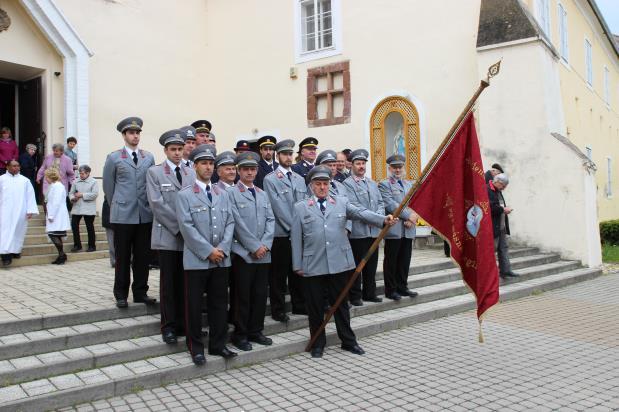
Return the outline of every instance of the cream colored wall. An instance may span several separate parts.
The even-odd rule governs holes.
[[[478,85],[477,67],[475,48],[479,8],[479,1],[452,0],[439,2],[416,0],[342,0],[343,53],[337,56],[295,65],[294,44],[294,2],[290,0],[240,1],[208,0],[208,24],[209,52],[218,59],[212,63],[209,96],[213,103],[209,112],[220,147],[232,147],[237,136],[251,134],[252,129],[264,130],[279,129],[281,136],[299,141],[306,136],[318,137],[320,149],[334,149],[367,147],[369,115],[380,99],[392,94],[410,94],[420,105],[422,128],[427,137],[427,158],[431,155]],[[350,59],[351,81],[351,123],[342,125],[314,128],[307,128],[306,83],[307,69]],[[299,78],[290,80],[288,70],[293,66],[297,68]],[[437,15],[441,15],[441,24],[437,24]]]
[[[559,74],[561,80],[562,102],[566,120],[566,130],[561,132],[568,137],[584,152],[587,146],[592,148],[592,157],[598,168],[596,176],[599,216],[600,220],[619,219],[619,59],[611,46],[591,8],[586,0],[560,0],[567,12],[568,28],[568,61],[561,61]],[[551,29],[550,37],[556,49],[560,50],[558,15],[558,0],[549,0]],[[586,79],[585,50],[584,46],[585,38],[592,43],[593,84],[589,86]],[[614,196],[610,198],[606,197],[607,177],[607,157],[613,158],[612,187]],[[603,75],[605,65],[609,70],[610,103],[606,104]],[[529,0],[528,4],[533,11],[534,0]]]
[[[54,76],[53,72],[63,72],[63,63],[60,56],[36,26],[28,14],[16,0],[2,1],[2,7],[8,14],[11,19],[11,25],[8,30],[0,33],[0,61],[4,61],[31,67],[41,71],[30,77],[32,78],[42,76],[42,108],[43,114],[42,122],[43,130],[47,136],[47,147],[50,148],[53,143],[63,141],[64,114],[63,85],[62,75],[58,77]]]
[[[163,151],[158,142],[159,136],[167,130],[184,126],[199,118],[208,117],[209,107],[215,103],[209,101],[208,85],[212,78],[209,73],[209,66],[215,64],[210,60],[205,26],[207,19],[206,0],[183,0],[183,6],[169,0],[126,0],[118,1],[90,0],[85,8],[83,0],[55,0],[59,7],[94,54],[90,61],[90,128],[93,175],[100,177],[107,153],[122,147],[122,137],[116,130],[116,124],[124,117],[139,116],[144,120],[141,147],[154,153],[158,161],[163,159]]]

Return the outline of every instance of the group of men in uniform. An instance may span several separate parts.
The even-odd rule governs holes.
[[[114,294],[118,308],[127,308],[131,267],[133,271],[133,301],[152,305],[157,301],[148,295],[148,261],[151,248],[159,253],[161,332],[164,343],[175,344],[179,336],[186,336],[186,343],[195,365],[205,364],[202,325],[202,315],[205,293],[208,324],[208,353],[228,358],[238,355],[226,346],[229,341],[240,351],[252,350],[252,344],[271,345],[273,341],[263,334],[267,297],[271,306],[271,318],[286,323],[289,319],[285,295],[289,290],[291,313],[309,317],[310,333],[316,331],[324,317],[325,307],[333,304],[355,268],[385,225],[390,226],[385,245],[385,297],[399,301],[403,295],[414,297],[416,293],[408,289],[408,271],[417,215],[406,207],[398,220],[390,215],[398,206],[412,183],[403,179],[404,157],[395,154],[387,160],[390,176],[379,184],[366,176],[367,150],[361,149],[349,152],[350,171],[342,171],[342,155],[328,149],[317,155],[318,140],[312,137],[300,141],[298,152],[300,159],[295,163],[295,141],[287,139],[278,142],[274,136],[264,136],[257,141],[258,153],[251,151],[249,141],[239,141],[234,150],[217,153],[211,122],[203,120],[163,133],[159,140],[166,158],[161,164],[155,164],[153,155],[139,148],[142,119],[131,117],[121,121],[116,128],[124,138],[124,147],[108,155],[103,174],[105,196],[110,205],[116,252]],[[349,294],[350,305],[361,306],[363,301],[380,302],[375,278],[379,255],[375,252]],[[336,327],[344,350],[363,355],[350,326],[349,306],[346,302],[335,311]],[[324,331],[312,347],[312,357],[321,357],[326,342]],[[234,332],[228,338],[228,322],[234,325]]]

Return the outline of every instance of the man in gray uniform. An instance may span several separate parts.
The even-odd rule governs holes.
[[[147,193],[150,206],[153,213],[153,223],[151,241],[151,249],[159,251],[160,281],[160,302],[161,330],[163,341],[168,344],[173,344],[177,342],[177,335],[184,335],[184,300],[183,241],[176,216],[176,199],[178,191],[193,184],[195,180],[195,173],[193,169],[188,167],[182,162],[186,133],[179,129],[175,129],[165,133],[160,137],[159,142],[164,147],[165,161],[159,165],[153,166],[148,170],[147,179]]]
[[[293,268],[297,275],[302,276],[306,295],[306,305],[309,317],[310,333],[316,331],[324,319],[324,298],[326,289],[329,302],[332,306],[346,284],[351,270],[355,268],[355,262],[345,228],[347,219],[360,220],[380,228],[385,224],[391,225],[397,221],[390,216],[386,216],[354,206],[343,196],[329,196],[329,191],[331,176],[330,170],[324,166],[316,166],[308,174],[313,194],[311,198],[300,201],[295,204],[291,233]],[[338,336],[342,342],[342,349],[361,355],[365,351],[358,345],[350,324],[350,313],[347,305],[341,304],[335,312],[335,319]],[[311,350],[312,357],[321,357],[326,343],[324,330],[314,344]]]
[[[264,179],[264,190],[269,198],[275,218],[275,228],[273,244],[271,255],[272,264],[270,270],[269,279],[271,315],[274,320],[285,322],[289,320],[285,307],[285,300],[286,282],[291,296],[292,314],[307,314],[300,279],[292,271],[290,233],[294,204],[307,196],[307,188],[302,177],[291,170],[295,142],[288,139],[276,143],[275,148],[277,153],[279,166],[275,171],[267,175]]]
[[[231,341],[239,349],[247,351],[252,349],[251,341],[263,345],[271,345],[273,340],[263,335],[267,296],[269,265],[271,261],[270,249],[272,248],[275,220],[271,206],[266,193],[254,185],[260,158],[257,153],[247,151],[239,153],[236,157],[236,164],[239,171],[240,178],[235,187],[230,188],[227,192],[234,206],[233,210],[235,222],[234,239],[232,246],[232,275],[231,296],[232,318],[235,328]]]
[[[180,128],[185,134],[185,144],[183,154],[183,158],[182,162],[188,167],[190,167],[193,171],[193,165],[189,158],[190,154],[196,146],[196,133],[195,129],[191,126],[185,126]]]
[[[329,196],[347,196],[347,192],[343,184],[333,178],[337,175],[337,155],[335,151],[331,150],[325,150],[318,155],[316,159],[316,165],[323,165],[329,168],[331,174],[331,178],[329,190]],[[311,182],[308,182],[308,194],[311,198]]]
[[[146,175],[149,168],[154,165],[153,155],[138,148],[143,123],[141,119],[136,117],[130,117],[121,121],[117,126],[117,130],[122,134],[125,146],[121,149],[108,154],[103,171],[103,188],[106,198],[110,204],[110,222],[114,227],[114,242],[116,257],[114,291],[117,307],[126,309],[130,282],[130,267],[133,267],[133,280],[132,289],[134,301],[149,305],[155,303],[156,299],[147,296],[148,284],[148,269],[151,239],[152,215],[148,202],[146,191]]]
[[[216,150],[214,146],[205,144],[197,147],[190,155],[196,174],[196,180],[194,184],[181,190],[177,196],[176,212],[180,231],[184,241],[183,263],[185,271],[186,342],[193,361],[197,365],[203,365],[206,361],[204,355],[204,348],[201,338],[202,298],[205,291],[207,295],[207,308],[209,328],[209,354],[230,358],[237,355],[226,347],[227,334],[228,274],[231,263],[230,255],[234,229],[233,206],[227,193],[213,186],[210,181],[214,168]]]
[[[400,223],[391,228],[385,238],[383,267],[386,297],[393,300],[400,300],[402,296],[416,297],[418,293],[408,289],[408,276],[412,253],[412,243],[415,237],[416,223],[418,216],[411,208],[405,206],[400,215]],[[379,188],[387,214],[395,211],[414,182],[403,179],[405,159],[401,154],[391,155],[387,160],[389,177],[379,183]]]
[[[235,164],[236,154],[230,151],[226,151],[217,155],[215,162],[215,170],[219,178],[216,184],[218,188],[224,191],[228,188],[234,186],[237,174],[237,170]]]
[[[343,184],[347,191],[350,202],[355,206],[381,214],[385,213],[384,204],[376,182],[366,176],[366,164],[370,154],[362,148],[351,152],[352,169],[351,176],[345,179]],[[349,297],[351,304],[355,306],[363,306],[362,300],[373,302],[379,302],[383,300],[376,295],[376,282],[375,277],[378,261],[378,251],[375,251],[367,262],[362,272],[362,276],[358,277],[350,290]],[[352,221],[352,230],[349,236],[356,265],[358,265],[380,233],[380,229],[360,221]],[[363,293],[361,287],[363,282]]]

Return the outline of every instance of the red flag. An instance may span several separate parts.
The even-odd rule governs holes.
[[[499,284],[498,271],[495,259],[493,230],[483,166],[472,111],[467,116],[460,127],[410,201],[409,206],[450,243],[452,259],[460,266],[463,279],[476,296],[478,319],[482,316],[486,310],[498,302],[499,294]]]

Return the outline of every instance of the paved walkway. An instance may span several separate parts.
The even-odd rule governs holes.
[[[114,271],[109,264],[109,259],[97,259],[99,260],[70,262],[62,266],[50,265],[18,267],[0,270],[0,322],[13,321],[92,310],[113,308],[115,304],[112,293],[114,276]],[[415,250],[413,265],[430,264],[447,260],[440,250]],[[149,296],[159,298],[159,270],[151,270],[149,278]]]
[[[67,409],[71,410],[160,411],[272,410],[299,411],[343,410],[348,411],[367,410],[532,411],[566,410],[607,411],[619,410],[619,274],[610,274],[585,283],[500,305],[493,310],[484,324],[486,344],[477,344],[477,322],[471,312],[373,336],[360,342],[368,353],[363,357],[352,355],[335,348],[327,349],[324,359],[314,360],[304,354],[213,375],[203,378]]]

